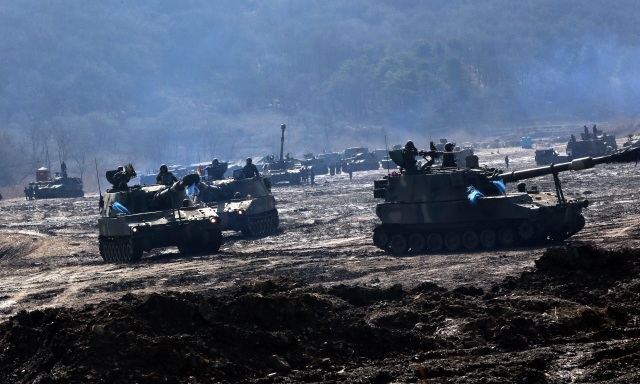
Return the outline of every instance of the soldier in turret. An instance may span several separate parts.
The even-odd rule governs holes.
[[[132,164],[127,164],[129,165],[119,167],[117,172],[113,176],[113,183],[114,189],[121,190],[127,190],[128,188],[127,183],[133,178],[137,176]]]
[[[416,167],[417,162],[415,158],[418,154],[418,151],[413,142],[409,139],[402,150],[403,168],[408,172],[412,173],[417,171],[417,165]]]
[[[211,165],[210,165],[205,168],[207,172],[208,176],[210,180],[220,180],[224,179],[224,173],[225,171],[217,158],[214,158],[212,161]]]
[[[453,154],[454,144],[452,143],[449,143],[445,144],[445,151],[443,154],[442,168],[449,167],[457,167],[456,160],[454,152]]]
[[[156,179],[156,184],[165,185],[171,185],[179,180],[175,177],[173,173],[169,171],[167,165],[163,164],[160,167],[160,171],[157,176]]]
[[[243,171],[245,178],[251,178],[257,176],[259,176],[259,173],[257,167],[252,163],[252,159],[247,157],[246,161],[246,165],[243,167]]]

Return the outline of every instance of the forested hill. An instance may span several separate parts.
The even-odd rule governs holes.
[[[0,167],[19,167],[23,174],[42,164],[56,167],[59,161],[96,157],[107,164],[125,163],[194,162],[212,157],[231,158],[277,151],[281,123],[288,123],[287,142],[292,153],[340,149],[364,140],[372,147],[384,145],[384,133],[397,142],[411,136],[426,137],[427,133],[481,129],[486,133],[495,125],[520,125],[553,120],[602,121],[635,118],[640,94],[640,14],[637,1],[495,0],[378,0],[160,1],[0,0],[0,128],[3,136]],[[16,150],[28,162],[11,163]],[[16,177],[0,180],[0,186],[16,181]]]

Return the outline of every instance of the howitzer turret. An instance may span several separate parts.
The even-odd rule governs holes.
[[[432,166],[395,173],[374,182],[374,196],[386,200],[376,206],[376,213],[382,222],[374,229],[373,240],[375,245],[391,253],[415,252],[466,251],[523,245],[532,245],[564,240],[581,230],[586,223],[581,210],[588,206],[588,200],[566,200],[562,191],[558,175],[560,172],[585,170],[599,164],[637,161],[640,157],[640,147],[607,156],[577,159],[570,162],[514,172],[504,173],[499,169],[479,168],[445,168]],[[517,192],[508,193],[505,184],[546,175],[553,175],[556,189],[556,194],[527,189],[523,182],[518,184]]]

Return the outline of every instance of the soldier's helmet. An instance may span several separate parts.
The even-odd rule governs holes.
[[[444,149],[445,147],[445,151],[449,152],[453,151],[454,147],[454,144],[452,143],[446,143]]]
[[[160,167],[160,172],[164,173],[168,172],[168,168],[167,165],[163,164]]]
[[[219,162],[220,161],[216,158],[215,157],[212,161],[212,164],[218,164]]]
[[[252,157],[251,159],[250,157],[246,159],[246,163],[249,164],[253,163],[252,162]]]
[[[410,148],[408,149],[415,148],[413,141],[410,140],[406,142],[405,147],[406,148]]]

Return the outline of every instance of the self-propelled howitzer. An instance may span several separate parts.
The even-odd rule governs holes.
[[[189,174],[170,186],[160,185],[137,185],[118,189],[114,187],[101,196],[101,216],[98,220],[99,234],[98,240],[100,254],[106,262],[125,262],[141,260],[143,252],[161,247],[177,246],[181,253],[202,253],[213,254],[217,253],[222,241],[219,217],[215,209],[205,206],[193,206],[185,191],[189,186],[199,184],[200,178],[195,174]]]
[[[560,172],[585,170],[599,164],[637,161],[640,157],[640,147],[607,156],[577,159],[570,162],[508,173],[495,169],[429,167],[418,171],[394,173],[374,182],[374,196],[386,200],[376,206],[376,213],[382,222],[374,228],[373,238],[374,244],[385,251],[396,254],[410,252],[415,253],[449,251],[469,251],[521,245],[532,245],[564,240],[581,230],[586,223],[581,210],[589,205],[587,200],[567,200],[563,194],[558,175]],[[508,193],[504,183],[515,182],[546,175],[553,175],[556,194],[527,189],[524,183],[518,183],[517,192]]]

